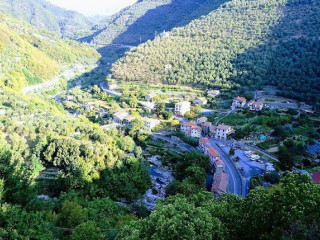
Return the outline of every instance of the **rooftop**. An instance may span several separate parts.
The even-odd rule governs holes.
[[[212,192],[220,193],[218,192],[220,191],[224,193],[227,193],[227,190],[229,178],[228,174],[224,172],[220,172],[222,173],[215,174],[214,179],[214,181],[212,187]]]
[[[177,105],[191,105],[190,102],[186,101],[181,102],[175,104]]]
[[[208,119],[207,117],[201,117],[199,118],[198,119],[198,120],[205,121],[209,120]]]
[[[225,130],[225,131],[229,129],[230,127],[231,129],[231,126],[222,124],[221,124],[217,126],[217,129]]]
[[[207,127],[212,125],[212,123],[210,122],[206,122],[202,123],[202,126],[206,126]]]
[[[246,102],[246,98],[242,97],[239,97],[239,96],[233,100],[237,100],[241,102]]]
[[[216,158],[214,157],[219,157],[220,156],[218,152],[212,147],[210,147],[208,151],[208,154],[213,157]]]
[[[205,145],[205,144],[209,143],[209,139],[207,138],[200,138],[199,142]]]
[[[193,127],[197,126],[196,123],[195,123],[191,121],[192,122],[184,123],[183,122],[183,126],[186,127]]]

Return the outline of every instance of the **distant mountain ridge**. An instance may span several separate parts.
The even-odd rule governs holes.
[[[94,63],[101,57],[94,49],[89,47],[88,44],[81,44],[72,40],[59,38],[56,34],[45,30],[38,30],[27,23],[13,18],[11,16],[0,14],[0,86],[6,86],[18,90],[27,85],[38,84],[50,80],[58,75],[60,70],[64,67],[74,64],[87,64]]]
[[[259,88],[264,85],[272,85],[277,86],[281,95],[312,103],[320,102],[320,0],[270,0],[266,1],[246,0],[216,0],[215,3],[220,6],[209,14],[195,20],[183,27],[175,28],[164,38],[158,37],[153,41],[147,42],[131,50],[112,67],[112,74],[107,78],[123,81],[154,83],[200,85],[218,88],[232,89],[237,88]]]
[[[154,39],[154,37],[164,31],[169,31],[175,27],[184,26],[194,19],[207,14],[214,9],[219,1],[205,0],[140,0],[135,4],[125,8],[112,16],[107,18],[94,27],[94,33],[79,40],[97,44],[108,44],[113,43],[117,44],[136,45]]]
[[[43,0],[0,0],[0,12],[11,15],[15,18],[25,21],[29,23],[33,26],[37,28],[43,28],[56,33],[60,34],[65,37],[77,38],[89,34],[89,31],[93,23],[87,18],[83,15],[79,13],[61,8]]]

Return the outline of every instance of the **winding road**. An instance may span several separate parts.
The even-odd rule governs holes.
[[[220,148],[219,144],[220,142],[214,139],[210,139],[211,144],[219,154],[221,158],[221,159],[225,164],[225,168],[226,172],[229,176],[229,192],[235,194],[239,196],[245,196],[245,193],[242,186],[243,186],[242,181],[242,177],[239,173],[235,165],[226,153]]]

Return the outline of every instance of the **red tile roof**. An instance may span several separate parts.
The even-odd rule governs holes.
[[[203,125],[202,126],[208,127],[212,125],[212,123],[210,122],[205,122],[201,124]]]
[[[218,152],[212,147],[210,147],[208,151],[209,155],[215,158],[215,157],[219,157],[220,156]]]
[[[202,128],[198,126],[197,126],[193,126],[190,128],[200,130],[201,132]]]
[[[263,103],[262,102],[258,102],[256,101],[251,104],[256,105],[263,105]]]
[[[199,118],[197,119],[199,120],[207,122],[206,121],[208,120],[207,117],[201,117]]]
[[[221,129],[226,131],[227,130],[232,126],[226,125],[220,124],[222,125],[218,125],[217,128],[217,129]]]
[[[190,121],[192,122],[184,123],[183,126],[188,127],[192,127],[197,126],[194,122]]]
[[[237,100],[241,102],[246,102],[246,99],[242,97],[238,97],[233,100]]]
[[[223,161],[219,159],[220,160],[217,160],[213,163],[217,166],[220,165],[224,165],[224,162]]]
[[[199,142],[204,145],[209,143],[209,139],[207,138],[200,138]]]
[[[229,179],[229,177],[227,173],[222,172],[214,175],[214,181],[212,187],[212,192],[219,193],[219,191],[225,193],[227,192],[228,183]]]
[[[312,174],[313,182],[316,183],[320,183],[320,172],[316,172]]]

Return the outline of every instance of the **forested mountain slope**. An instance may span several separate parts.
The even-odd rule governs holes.
[[[141,45],[129,52],[113,66],[111,78],[129,81],[142,81],[151,83],[186,84],[198,84],[223,88],[231,88],[241,86],[248,86],[257,88],[264,84],[273,84],[280,88],[282,94],[310,102],[319,101],[320,97],[320,2],[316,0],[273,0],[269,1],[241,0],[233,0],[226,2],[206,16],[192,22],[186,26],[173,29],[167,38],[157,38],[153,41]]]
[[[92,25],[91,21],[81,14],[76,12],[67,10],[56,6],[46,1],[42,0],[0,0],[0,12],[4,13],[9,14],[18,19],[23,20],[38,28],[44,28],[62,35],[62,36],[73,37],[82,36],[82,34],[88,34],[88,31]]]
[[[118,13],[106,19],[95,27],[96,31],[97,32],[80,40],[98,44],[107,44],[111,43],[132,45],[136,45],[147,40],[152,39],[161,32],[170,30],[175,27],[187,25],[192,20],[207,14],[214,9],[227,0],[219,0],[215,1],[209,0],[140,0],[135,4],[124,9]]]
[[[97,61],[100,56],[96,51],[85,44],[81,44],[77,42],[69,40],[62,40],[55,34],[42,30],[38,30],[26,23],[12,18],[8,16],[0,14],[0,85],[4,85],[12,88],[19,89],[24,86],[43,82],[57,76],[61,67],[77,62],[82,63],[93,63]]]

